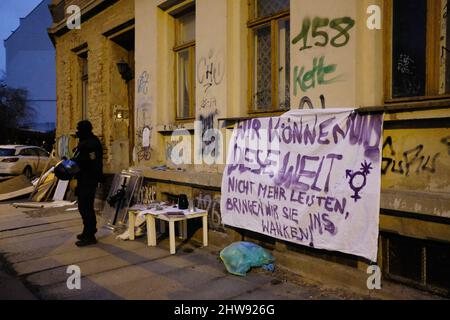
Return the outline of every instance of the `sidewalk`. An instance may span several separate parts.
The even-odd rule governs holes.
[[[36,298],[31,292],[30,290],[26,288],[22,282],[14,276],[8,274],[13,270],[9,270],[9,266],[7,264],[0,260],[0,300],[35,300]],[[8,270],[6,272],[2,270]]]
[[[147,247],[145,237],[134,241],[119,241],[107,230],[101,229],[98,234],[99,243],[94,246],[79,248],[74,245],[75,237],[81,230],[81,220],[77,211],[66,212],[64,208],[52,209],[17,209],[7,204],[0,204],[0,299],[5,299],[5,295],[11,298],[36,299],[191,299],[195,300],[208,299],[261,299],[265,300],[288,299],[363,299],[368,298],[340,290],[326,289],[316,284],[309,283],[304,279],[279,270],[273,274],[260,270],[253,270],[245,277],[239,277],[228,274],[218,256],[220,248],[202,248],[192,242],[178,246],[176,255],[170,255],[167,238],[160,242],[157,247]],[[69,265],[78,265],[82,271],[81,290],[68,290],[66,283],[69,276],[66,272]],[[431,299],[435,297],[425,294],[419,297]]]

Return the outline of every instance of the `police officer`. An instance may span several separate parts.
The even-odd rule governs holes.
[[[78,235],[76,245],[81,247],[97,243],[95,236],[97,231],[96,226],[97,222],[94,207],[95,194],[99,183],[103,181],[103,149],[98,137],[93,134],[92,129],[92,124],[86,120],[78,122],[76,135],[79,139],[79,143],[75,150],[74,156],[72,160],[78,164],[80,171],[75,177],[77,180],[77,187],[76,192],[78,199],[78,208],[82,218],[84,227],[82,233]]]

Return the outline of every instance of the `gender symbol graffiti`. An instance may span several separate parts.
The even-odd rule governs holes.
[[[367,163],[366,161],[360,165],[362,166],[360,170],[361,171],[354,172],[351,170],[347,170],[346,172],[346,176],[349,180],[349,184],[350,188],[354,191],[354,195],[350,196],[355,200],[356,203],[360,198],[361,200],[360,191],[366,186],[367,182],[367,177],[370,173],[370,172],[373,168],[371,163]]]

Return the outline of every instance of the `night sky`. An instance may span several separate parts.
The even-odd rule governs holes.
[[[0,46],[0,77],[5,69],[5,50],[3,41],[18,27],[20,23],[19,19],[24,17],[34,9],[42,0],[0,0],[0,38],[2,42]]]

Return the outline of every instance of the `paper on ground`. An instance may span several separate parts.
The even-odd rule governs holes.
[[[135,228],[140,226],[146,222],[146,218],[145,215],[140,214],[136,217],[135,224]],[[116,239],[125,240],[129,240],[130,237],[129,232],[128,228],[125,232],[120,235],[116,237]]]

